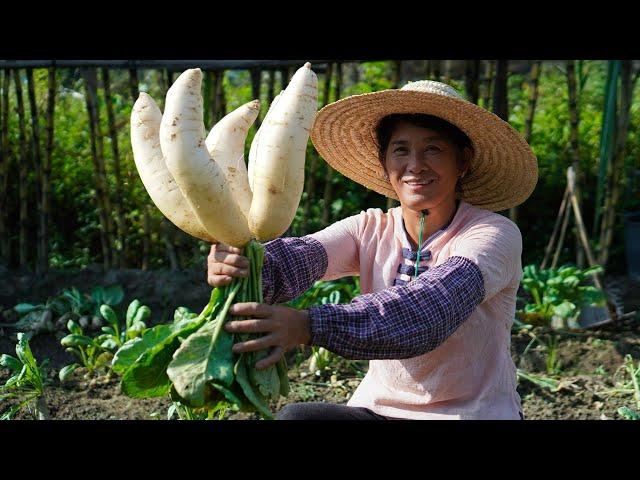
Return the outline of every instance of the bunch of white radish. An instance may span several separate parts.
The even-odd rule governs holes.
[[[294,218],[303,191],[306,148],[317,109],[317,78],[308,62],[295,73],[287,87],[274,99],[251,145],[248,169],[243,158],[247,132],[258,116],[259,101],[255,100],[239,107],[216,124],[205,139],[201,91],[202,74],[199,69],[186,70],[167,91],[164,115],[148,94],[141,93],[134,106],[131,117],[131,136],[135,163],[147,191],[155,204],[168,219],[187,233],[208,242],[222,242],[242,248],[250,263],[248,278],[234,278],[230,285],[214,289],[209,303],[198,316],[191,318],[178,317],[172,325],[157,325],[142,336],[123,345],[114,358],[114,367],[123,374],[121,384],[123,392],[134,397],[150,397],[171,394],[172,398],[190,408],[205,408],[210,413],[230,404],[234,409],[259,411],[264,418],[271,418],[268,402],[288,393],[288,382],[284,357],[275,365],[264,370],[255,370],[255,363],[268,355],[267,350],[236,355],[230,350],[233,344],[256,336],[247,334],[230,334],[223,328],[229,308],[233,302],[263,302],[261,275],[265,248],[259,243],[277,238],[285,232]]]
[[[279,237],[286,231],[293,219],[300,200],[304,183],[304,166],[307,144],[317,109],[317,79],[308,62],[295,73],[286,89],[274,99],[251,145],[248,171],[244,159],[244,149],[248,131],[258,115],[259,101],[249,102],[230,113],[217,123],[206,138],[203,121],[202,76],[200,69],[191,69],[182,73],[168,91],[163,115],[149,94],[141,93],[134,106],[131,118],[131,136],[135,163],[147,191],[159,210],[180,229],[207,242],[222,242],[239,247],[245,246],[252,237],[263,242]]]

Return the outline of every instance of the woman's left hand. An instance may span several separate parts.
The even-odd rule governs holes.
[[[261,350],[273,347],[269,355],[255,364],[255,368],[261,370],[277,363],[285,352],[301,344],[309,344],[311,337],[309,322],[309,315],[307,310],[298,310],[293,308],[253,302],[235,303],[230,308],[229,313],[234,316],[244,316],[250,318],[245,320],[234,320],[226,322],[225,329],[231,333],[267,333],[262,337],[234,344],[233,353],[241,353]]]

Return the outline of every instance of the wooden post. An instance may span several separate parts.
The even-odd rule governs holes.
[[[485,95],[483,98],[483,107],[487,110],[491,109],[492,88],[494,73],[494,68],[495,62],[492,60],[487,60],[485,64],[486,73],[485,80]]]
[[[27,267],[28,256],[27,251],[27,228],[28,208],[27,187],[26,140],[23,97],[21,81],[18,69],[14,69],[13,73],[16,92],[17,108],[19,123],[20,152],[19,157],[19,258],[19,265],[21,269]]]
[[[92,156],[96,178],[96,199],[101,226],[100,235],[103,258],[103,269],[108,270],[111,266],[111,249],[113,244],[111,240],[109,216],[110,208],[108,201],[106,187],[106,178],[103,168],[103,163],[100,158],[102,155],[102,147],[98,116],[97,101],[97,79],[95,70],[91,69],[83,69],[83,75],[85,80],[86,100],[89,121]]]
[[[252,98],[259,100],[261,99],[260,93],[261,89],[261,80],[262,72],[260,68],[254,68],[250,70],[252,89]],[[259,115],[254,123],[256,130],[260,128],[261,122]]]
[[[119,151],[117,134],[115,116],[112,103],[109,72],[108,68],[103,68],[102,72],[105,100],[107,109],[108,121],[113,157],[113,170],[115,178],[115,199],[114,203],[117,227],[117,237],[118,241],[114,250],[114,265],[119,268],[124,268],[124,247],[126,240],[126,229],[125,220],[122,203],[123,199],[123,184],[121,174],[120,156]]]
[[[581,199],[581,192],[579,187],[581,176],[579,146],[579,124],[578,95],[576,81],[575,61],[570,59],[567,63],[567,81],[569,106],[570,128],[570,142],[572,158],[572,164],[576,177],[576,195],[579,204],[582,204]],[[576,265],[580,268],[584,268],[584,254],[582,248],[580,248],[580,239],[576,230],[575,238],[576,260]]]
[[[570,193],[569,193],[571,202],[574,212],[576,222],[580,238],[588,260],[589,266],[593,266],[597,264],[589,243],[579,205],[578,205],[577,200],[574,194],[575,190],[575,174],[572,167],[568,167],[567,174],[568,184]],[[603,289],[601,282],[598,276],[594,274],[594,282],[599,289]]]
[[[468,100],[473,103],[478,104],[479,98],[479,76],[480,60],[467,60],[465,63],[465,88]]]
[[[307,229],[310,212],[311,203],[315,195],[315,189],[317,162],[318,158],[316,152],[310,157],[309,172],[307,176],[305,190],[307,194],[304,205],[304,212],[301,226],[303,234],[309,233]],[[330,98],[331,87],[333,72],[333,64],[328,62],[325,74],[325,79],[323,93],[323,105],[328,105]]]
[[[33,166],[36,179],[35,183],[36,197],[36,210],[39,218],[36,229],[36,254],[35,267],[36,273],[42,273],[43,269],[42,266],[44,262],[42,247],[42,232],[41,228],[42,222],[41,218],[43,214],[42,211],[42,168],[40,150],[40,131],[38,119],[38,114],[33,76],[33,69],[29,68],[26,70],[28,93],[31,121],[32,139],[31,146]]]
[[[402,62],[399,60],[394,62],[393,78],[393,82],[392,89],[400,89],[401,77]],[[393,198],[387,197],[386,201],[386,205],[387,211],[390,209],[395,207],[399,205],[399,202]]]
[[[333,168],[327,164],[326,165],[325,188],[323,197],[324,199],[324,205],[322,217],[322,223],[325,227],[329,224],[331,215],[331,208],[333,193],[333,185],[332,181],[333,173]],[[335,100],[339,100],[341,97],[342,73],[342,63],[338,62],[336,65],[336,77],[335,96]]]
[[[8,210],[7,206],[8,190],[9,164],[11,156],[8,131],[9,113],[9,94],[11,70],[4,70],[2,83],[1,116],[2,121],[1,128],[1,147],[3,159],[0,163],[0,261],[4,261],[9,267],[10,259],[10,242],[8,230]]]
[[[603,211],[600,242],[601,248],[599,260],[604,269],[608,263],[610,246],[613,238],[613,229],[616,218],[616,209],[619,197],[621,173],[624,169],[624,156],[626,148],[630,118],[630,112],[633,96],[632,60],[622,60],[621,65],[621,72],[620,76],[621,84],[619,111],[617,117],[617,124],[615,130],[613,158],[611,164],[611,170],[609,194],[605,202],[607,208]]]
[[[268,105],[270,106],[274,98],[275,82],[275,69],[274,71],[273,69],[269,71],[268,81],[267,98]]]
[[[569,199],[570,190],[567,184],[563,197],[551,237],[545,249],[545,254],[542,262],[539,269],[545,269],[548,261],[551,254],[551,251],[555,242],[557,233],[560,226],[560,222],[565,215],[565,211],[570,200]]]
[[[54,132],[55,99],[56,91],[56,71],[55,67],[50,67],[48,73],[48,91],[47,102],[46,131],[47,135],[45,153],[43,164],[42,189],[42,212],[41,219],[42,242],[41,249],[43,256],[43,263],[41,267],[44,272],[49,269],[49,234],[50,212],[51,186],[50,180],[53,150]]]

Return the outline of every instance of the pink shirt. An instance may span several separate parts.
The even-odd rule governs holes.
[[[349,401],[347,405],[368,408],[381,415],[407,419],[520,419],[521,404],[517,389],[516,368],[510,354],[511,328],[515,313],[517,292],[522,274],[521,256],[522,240],[518,227],[509,219],[499,214],[478,208],[461,200],[458,210],[449,226],[433,234],[425,243],[432,257],[420,265],[438,266],[452,256],[464,256],[478,265],[483,277],[486,294],[483,301],[452,335],[434,350],[417,357],[399,360],[371,360],[367,374]],[[404,262],[402,248],[412,248],[403,225],[401,207],[395,207],[385,213],[380,209],[370,209],[338,222],[319,232],[309,235],[323,244],[328,256],[328,268],[322,280],[330,280],[351,275],[359,275],[362,294],[380,291],[393,285],[399,264]]]

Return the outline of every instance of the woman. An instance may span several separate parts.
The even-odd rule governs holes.
[[[510,355],[510,333],[521,275],[522,238],[517,225],[497,212],[525,202],[537,183],[537,160],[524,139],[510,125],[491,113],[463,99],[452,87],[438,82],[420,81],[396,89],[349,97],[327,106],[319,112],[310,137],[321,156],[335,169],[364,186],[400,201],[400,206],[386,211],[372,208],[338,222],[317,233],[298,238],[282,238],[266,243],[263,275],[265,304],[235,304],[230,313],[251,319],[230,321],[226,327],[229,332],[263,332],[263,337],[234,345],[236,353],[271,348],[271,354],[255,366],[262,369],[276,362],[288,350],[300,344],[321,346],[346,358],[370,360],[368,372],[347,404],[305,403],[288,405],[277,414],[282,419],[523,419],[519,395],[516,390],[516,369]],[[327,280],[359,274],[362,293],[349,304],[315,306],[305,311],[274,305],[296,298],[320,279]],[[227,285],[233,276],[246,276],[248,263],[237,248],[213,244],[208,261],[208,282],[213,286]]]

